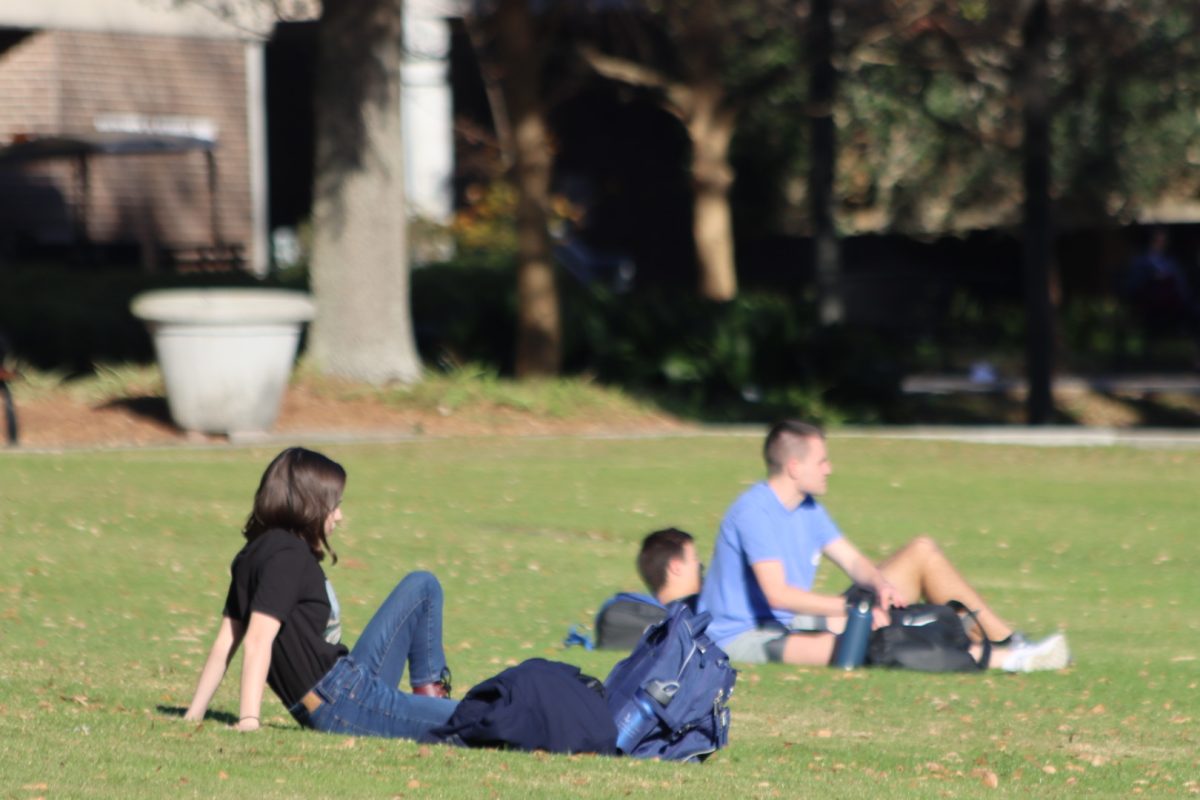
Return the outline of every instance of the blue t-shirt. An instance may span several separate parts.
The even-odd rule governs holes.
[[[774,620],[787,625],[794,616],[793,612],[770,608],[751,568],[751,564],[767,561],[781,561],[788,585],[811,591],[823,548],[842,535],[824,508],[810,495],[793,512],[784,507],[766,482],[759,482],[743,493],[728,510],[721,524],[709,570],[700,597],[700,609],[713,615],[707,632],[720,646],[742,633]]]

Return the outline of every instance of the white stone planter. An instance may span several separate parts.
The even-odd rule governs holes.
[[[315,304],[305,293],[274,289],[234,288],[226,289],[173,289],[150,291],[133,298],[130,311],[145,323],[152,337],[164,380],[171,417],[182,429],[207,433],[248,434],[267,432],[275,423],[296,355],[302,324],[314,318]]]

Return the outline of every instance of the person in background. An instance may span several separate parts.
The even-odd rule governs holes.
[[[693,536],[675,527],[651,532],[643,540],[637,558],[637,569],[650,594],[622,592],[605,601],[597,614],[595,622],[596,645],[602,649],[629,650],[636,644],[647,627],[666,618],[670,603],[684,602],[694,611],[702,579],[702,565],[697,555]]]
[[[700,591],[702,581],[703,567],[698,557],[693,538],[689,533],[673,528],[652,532],[644,538],[637,559],[638,572],[644,583],[658,602],[665,607],[671,602],[693,600]]]
[[[934,604],[958,600],[976,612],[980,625],[994,644],[991,665],[1022,672],[1066,667],[1071,659],[1066,639],[1060,632],[1032,644],[990,609],[930,537],[918,537],[877,567],[843,536],[816,498],[825,494],[832,469],[823,432],[816,426],[792,420],[777,423],[768,434],[762,448],[768,477],[743,493],[729,509],[720,526],[709,575],[701,591],[699,607],[713,616],[708,633],[733,661],[823,665],[831,662],[837,635],[845,628],[846,596],[816,593],[811,589],[822,555],[837,564],[856,585],[872,590],[880,602],[873,610],[875,627],[887,624],[888,610],[924,599]]]

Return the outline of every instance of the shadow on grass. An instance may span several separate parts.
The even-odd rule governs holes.
[[[1200,395],[1187,392],[1162,392],[1094,391],[1082,395],[1064,394],[1057,397],[1052,424],[1070,426],[1076,425],[1111,426],[1126,428],[1200,428]],[[939,395],[906,395],[885,414],[885,421],[894,424],[955,425],[1025,425],[1027,412],[1024,397],[1000,393],[989,394],[964,392]]]
[[[238,721],[238,717],[231,713],[227,712],[208,710],[205,715],[205,721],[211,720],[228,725],[235,725]],[[182,718],[186,712],[186,707],[160,705],[155,707],[159,713],[168,716]]]
[[[166,398],[155,396],[137,396],[135,397],[125,397],[111,400],[101,405],[101,409],[123,410],[157,424],[162,428],[176,432],[180,431],[171,418]]]
[[[885,414],[885,421],[892,424],[953,425],[963,426],[980,425],[1022,425],[1028,419],[1025,399],[1005,394],[960,393],[940,395],[913,395],[904,397]],[[1052,423],[1056,425],[1075,425],[1081,422],[1076,416],[1064,409],[1061,403],[1055,408]]]
[[[1200,400],[1191,395],[1185,399],[1173,394],[1164,394],[1148,393],[1139,397],[1133,397],[1110,393],[1101,394],[1112,401],[1123,405],[1138,415],[1139,425],[1149,427],[1200,427]]]

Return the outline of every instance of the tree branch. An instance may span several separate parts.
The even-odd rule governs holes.
[[[693,92],[690,88],[669,78],[656,70],[623,58],[603,53],[591,45],[581,45],[578,50],[582,58],[595,72],[603,77],[632,86],[654,90],[661,94],[664,107],[671,113],[681,119],[685,118],[692,103]]]

